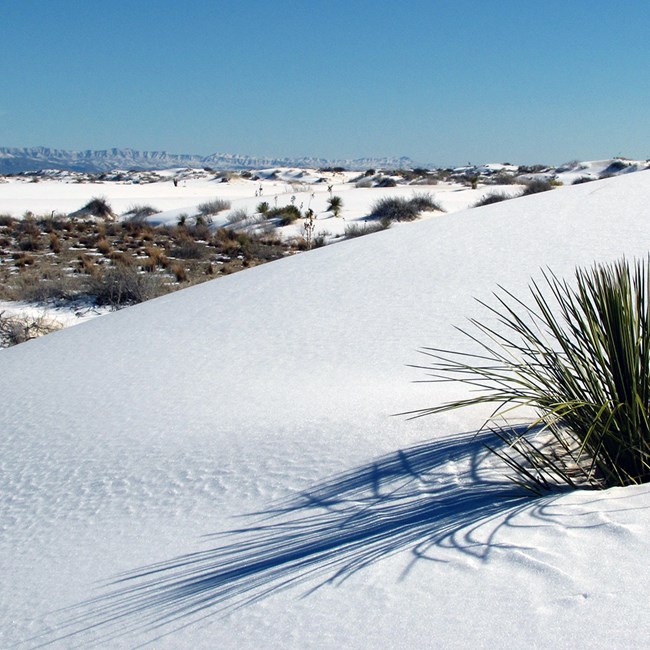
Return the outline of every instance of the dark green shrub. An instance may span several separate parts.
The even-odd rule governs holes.
[[[422,193],[415,193],[411,199],[409,199],[410,204],[418,211],[444,211],[440,204],[427,192]]]
[[[285,226],[291,224],[302,216],[299,209],[294,205],[289,205],[271,209],[266,213],[267,218],[278,218],[278,226]]]
[[[377,200],[371,207],[371,218],[379,220],[385,219],[390,222],[397,221],[411,221],[416,219],[419,215],[419,211],[416,206],[410,200],[399,197],[388,197]]]
[[[522,433],[502,431],[499,436],[508,443],[507,449],[496,452],[516,473],[516,481],[535,491],[547,489],[558,483],[596,487],[622,486],[650,482],[650,258],[630,264],[625,260],[577,270],[575,287],[551,274],[545,274],[545,285],[531,284],[532,305],[528,305],[505,290],[497,295],[498,305],[488,310],[498,319],[501,329],[472,320],[479,333],[467,335],[481,347],[477,353],[425,350],[436,360],[431,368],[435,377],[459,381],[478,391],[472,396],[414,413],[418,415],[442,412],[465,406],[486,403],[497,404],[493,417],[499,417],[519,406],[537,408],[539,418]]]
[[[332,212],[334,216],[338,217],[342,208],[343,204],[342,198],[339,196],[331,196],[328,200],[327,211]]]

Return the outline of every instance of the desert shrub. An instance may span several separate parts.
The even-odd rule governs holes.
[[[33,271],[22,273],[13,279],[9,288],[9,296],[11,300],[24,302],[41,303],[59,300],[71,300],[79,291],[80,287],[78,279],[55,272],[44,276]]]
[[[490,194],[485,195],[474,204],[473,207],[480,207],[491,204],[497,203],[512,198],[505,194],[495,192]]]
[[[416,206],[410,200],[399,197],[385,197],[375,202],[371,207],[371,217],[378,220],[399,221],[411,221],[416,219],[419,215],[419,211]]]
[[[294,205],[290,204],[282,207],[273,208],[267,212],[267,218],[278,218],[278,226],[285,226],[291,224],[302,216],[299,209]]]
[[[211,230],[209,226],[205,223],[201,222],[197,222],[195,225],[188,229],[188,234],[192,236],[196,241],[208,241],[211,236]]]
[[[22,268],[34,265],[36,259],[25,252],[11,254],[14,261],[15,267]]]
[[[88,279],[85,289],[86,294],[93,298],[97,305],[106,305],[116,309],[132,304],[143,302],[169,292],[161,276],[149,274],[139,274],[136,266],[119,264],[100,274],[95,274]]]
[[[47,334],[62,328],[62,324],[50,317],[44,314],[36,316],[24,315],[6,315],[6,312],[0,312],[0,347],[10,347]]]
[[[246,222],[249,218],[248,211],[244,208],[237,208],[230,213],[227,217],[227,223],[231,225],[242,224]]]
[[[134,221],[143,220],[147,217],[158,213],[161,211],[148,204],[137,204],[129,207],[127,211],[124,216],[128,217],[129,219]]]
[[[189,238],[187,239],[180,239],[170,251],[172,257],[186,259],[194,259],[199,260],[205,258],[207,251],[205,245]]]
[[[42,248],[42,244],[39,236],[30,234],[20,237],[18,244],[18,248],[22,251],[37,251]]]
[[[431,194],[427,192],[415,193],[409,201],[418,211],[444,211],[440,204],[435,200]]]
[[[596,179],[587,176],[583,176],[575,179],[572,183],[572,185],[584,184],[585,183],[591,182]]]
[[[551,190],[553,186],[550,181],[540,178],[536,178],[526,182],[524,190],[521,196],[526,196]]]
[[[436,360],[432,367],[435,377],[459,381],[479,391],[475,395],[415,413],[421,415],[484,403],[496,403],[495,418],[519,406],[535,406],[540,416],[523,434],[501,430],[499,436],[508,443],[507,449],[496,452],[516,473],[515,481],[538,492],[560,483],[598,487],[622,486],[650,481],[650,255],[647,260],[630,263],[625,260],[576,270],[576,286],[547,273],[542,288],[536,283],[531,284],[532,307],[505,290],[497,295],[498,305],[490,308],[505,330],[497,332],[479,321],[472,321],[479,333],[467,335],[481,347],[476,354],[427,350]]]
[[[262,215],[266,215],[271,207],[267,201],[261,201],[257,206],[256,211]]]
[[[345,237],[349,239],[385,230],[390,227],[390,220],[383,220],[377,222],[358,224],[360,223],[354,223],[346,225],[345,232]]]
[[[11,215],[7,214],[0,214],[0,227],[13,227],[15,224],[15,220]]]
[[[331,196],[328,200],[327,210],[333,213],[334,216],[338,217],[341,211],[343,204],[342,198],[339,196]]]
[[[81,212],[99,218],[106,219],[110,219],[114,218],[114,214],[110,205],[105,197],[93,197],[81,210]]]
[[[230,201],[219,199],[216,199],[197,205],[197,210],[201,215],[206,216],[214,215],[222,211],[230,209],[231,205]]]
[[[395,179],[387,176],[383,176],[377,179],[375,183],[376,187],[386,188],[390,187],[394,187],[398,184]]]

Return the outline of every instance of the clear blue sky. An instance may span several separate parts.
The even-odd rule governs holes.
[[[513,0],[305,1],[110,0],[6,0],[0,4],[0,146],[47,146],[75,150],[117,147],[204,154],[223,152],[263,155],[345,157],[408,155],[418,162],[445,165],[470,162],[556,163],[621,155],[633,158],[650,158],[650,2],[646,0]]]

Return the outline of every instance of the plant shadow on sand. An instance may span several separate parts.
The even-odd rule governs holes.
[[[276,592],[310,580],[310,591],[327,584],[337,584],[365,567],[398,552],[410,552],[412,559],[441,560],[438,553],[451,551],[486,560],[492,548],[504,546],[497,541],[498,532],[524,510],[546,519],[544,508],[556,495],[536,498],[494,470],[494,456],[484,447],[488,439],[493,446],[496,438],[492,432],[473,432],[424,443],[381,457],[368,464],[339,475],[265,511],[249,515],[252,525],[208,536],[214,547],[128,572],[109,584],[109,592],[69,609],[58,640],[87,632],[97,643],[140,631],[153,640],[210,616],[253,603]],[[313,587],[312,577],[320,578]]]

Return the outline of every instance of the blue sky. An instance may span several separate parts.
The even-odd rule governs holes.
[[[203,154],[224,152],[260,155],[346,157],[408,155],[417,162],[446,165],[470,162],[556,163],[621,155],[633,158],[650,158],[650,74],[650,3],[645,0],[545,0],[512,0],[304,1],[111,0],[14,0],[0,6],[0,84],[0,146],[45,146],[77,150],[116,147]]]

